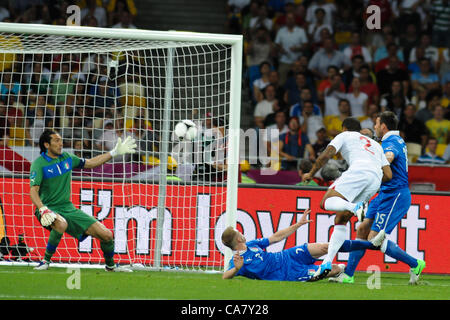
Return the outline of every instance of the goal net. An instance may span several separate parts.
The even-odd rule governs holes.
[[[158,268],[198,270],[221,270],[231,253],[221,244],[220,235],[227,225],[235,226],[237,198],[241,63],[242,40],[241,36],[99,28],[11,24],[0,22],[0,73],[1,93],[0,104],[2,139],[0,146],[0,217],[1,263],[16,261],[38,262],[43,258],[49,234],[40,224],[34,214],[35,208],[30,199],[30,165],[40,155],[39,136],[46,128],[55,130],[63,139],[63,151],[88,159],[111,150],[119,138],[131,136],[137,140],[137,154],[117,157],[95,169],[72,169],[71,201],[76,207],[95,218],[114,233],[115,261],[120,264]],[[88,237],[83,240],[64,235],[51,261],[56,264],[75,263],[96,267],[105,264],[98,240]],[[190,135],[176,134],[173,128],[184,120],[195,128]]]

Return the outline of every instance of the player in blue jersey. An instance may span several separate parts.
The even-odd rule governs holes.
[[[358,228],[357,233],[357,239],[370,239],[374,245],[379,246],[381,251],[389,256],[410,265],[410,284],[416,284],[421,273],[425,266],[425,261],[413,258],[392,241],[385,239],[385,234],[390,234],[400,221],[406,215],[411,203],[411,194],[409,189],[408,176],[408,161],[406,144],[399,134],[397,130],[398,121],[396,115],[392,112],[387,111],[382,113],[378,116],[374,127],[376,135],[381,138],[383,150],[387,159],[390,163],[392,174],[392,179],[382,183],[377,197],[372,200],[369,205],[368,210],[363,221]],[[329,280],[335,282],[350,283],[354,282],[354,272],[358,264],[366,250],[358,250],[350,253],[349,260],[344,273]]]
[[[311,210],[307,209],[298,222],[284,229],[278,231],[268,238],[263,238],[252,240],[247,242],[243,234],[230,226],[222,233],[222,242],[228,247],[235,252],[230,262],[229,267],[223,274],[223,279],[230,279],[236,276],[243,276],[252,279],[267,280],[290,281],[311,281],[319,266],[314,264],[318,258],[326,254],[328,250],[328,243],[308,243],[278,252],[268,252],[265,250],[269,245],[283,240],[293,233],[301,226],[310,222],[307,217]],[[350,240],[346,240],[339,251],[343,252],[347,252],[355,250],[366,249],[377,250],[369,241]],[[337,265],[333,264],[330,272],[327,276],[337,276],[344,271],[344,265]]]

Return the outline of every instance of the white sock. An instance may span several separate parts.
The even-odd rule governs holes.
[[[339,197],[335,196],[327,199],[324,203],[324,208],[329,211],[351,211],[355,208],[356,204],[350,202]]]
[[[330,239],[328,247],[328,253],[326,257],[323,262],[324,263],[328,262],[332,263],[333,259],[334,259],[338,251],[341,247],[347,237],[347,229],[345,225],[335,225],[334,228],[333,232]]]

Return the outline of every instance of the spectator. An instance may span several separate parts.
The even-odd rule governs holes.
[[[318,99],[320,103],[324,103],[325,97],[325,90],[329,88],[331,85],[332,79],[335,75],[339,74],[339,70],[337,66],[331,65],[327,68],[327,78],[324,79],[319,82],[318,90]],[[344,82],[342,82],[341,81],[339,90],[343,92],[346,90]]]
[[[427,144],[427,150],[429,151],[422,155],[417,159],[417,163],[424,164],[441,165],[445,164],[446,161],[441,157],[437,155],[436,154],[437,147],[438,143],[437,144],[437,139],[433,137],[429,137]]]
[[[405,1],[397,1],[393,10],[398,12],[397,14],[398,18],[396,19],[397,29],[400,33],[405,32],[405,26],[410,23],[414,23],[416,26],[416,28],[419,32],[421,29],[422,19],[422,15],[425,15],[421,6],[424,0],[409,0]]]
[[[311,3],[307,9],[306,16],[306,20],[308,24],[313,24],[317,22],[317,18],[315,14],[316,10],[319,8],[324,9],[325,13],[324,23],[330,25],[334,25],[334,16],[337,10],[335,4],[333,3],[328,3],[324,0],[316,0],[312,3]]]
[[[308,151],[310,160],[314,162],[315,158],[314,151],[310,143],[306,134],[300,130],[300,125],[299,120],[295,117],[290,117],[288,125],[289,131],[279,136],[279,143],[280,157],[282,158],[281,165],[281,169],[286,170],[297,169],[297,160],[304,157],[305,150]]]
[[[263,27],[270,31],[272,30],[273,21],[268,17],[268,9],[267,5],[263,4],[261,4],[258,9],[258,14],[257,16],[250,19],[249,28],[250,26],[250,34],[251,38],[258,28]]]
[[[354,13],[350,7],[346,5],[341,5],[338,10],[334,25],[333,24],[335,32],[334,36],[336,43],[340,46],[344,46],[352,42],[352,33],[358,30],[361,30],[360,26],[361,24],[355,17]]]
[[[50,74],[51,76],[50,70],[44,67],[41,62],[33,62],[30,72],[30,76],[26,77],[26,92],[30,93],[39,94],[50,94]]]
[[[295,104],[300,101],[301,101],[301,94],[303,89],[307,89],[310,96],[309,99],[312,99],[312,94],[311,90],[308,85],[306,75],[303,73],[298,73],[295,77],[296,81],[295,86],[287,89],[284,94],[283,100],[286,104],[291,106]]]
[[[302,11],[306,11],[303,4],[295,4],[292,2],[286,2],[284,8],[285,8],[284,13],[282,13],[276,17],[275,17],[274,21],[273,30],[276,33],[282,27],[286,25],[286,16],[289,14],[294,14],[295,18],[295,24],[298,26],[302,27],[305,25],[305,21],[302,15],[301,14]]]
[[[309,68],[313,72],[317,79],[325,79],[328,75],[327,71],[329,66],[334,65],[341,69],[348,69],[351,64],[350,60],[341,52],[334,48],[334,43],[333,39],[328,38],[323,41],[323,48],[319,49],[312,57],[309,63]]]
[[[280,85],[279,80],[279,75],[277,71],[276,70],[272,70],[269,74],[269,83],[274,86],[275,90],[275,96],[278,101],[279,105],[281,109],[285,109],[286,105],[284,98],[286,93],[286,89],[282,86]]]
[[[368,115],[367,117],[363,117],[359,119],[361,124],[361,128],[363,129],[370,128],[370,129],[374,128],[374,126],[376,122],[377,115],[379,114],[379,109],[377,105],[373,104],[369,104],[368,107]]]
[[[311,90],[309,88],[305,87],[301,90],[299,99],[297,100],[298,102],[292,105],[289,110],[289,116],[291,117],[293,116],[300,117],[303,111],[303,106],[305,101],[309,101],[307,100],[313,101],[312,98]],[[315,104],[314,105],[313,110],[313,114],[316,115],[321,115],[321,110],[319,106]]]
[[[61,67],[61,78],[51,84],[51,89],[52,95],[54,99],[54,105],[60,105],[60,106],[65,104],[66,95],[75,93],[75,82],[71,79],[70,66],[68,63],[63,63]]]
[[[279,135],[288,132],[288,126],[286,123],[286,115],[285,111],[281,110],[279,110],[275,112],[275,123],[267,126],[266,129],[267,136],[263,139],[267,143],[274,143],[278,142],[279,138]],[[269,144],[269,149],[268,149],[270,152],[270,146]]]
[[[2,73],[0,86],[1,100],[6,104],[8,100],[10,95],[14,95],[18,96],[20,94],[21,90],[21,86],[19,82],[14,79],[13,75],[11,70],[7,70]]]
[[[108,18],[108,25],[113,25],[119,21],[122,13],[124,12],[128,12],[130,17],[130,22],[134,21],[134,20],[137,15],[137,11],[136,6],[133,0],[109,0],[106,7]]]
[[[433,118],[425,122],[425,124],[430,133],[430,135],[436,138],[438,144],[448,144],[450,141],[450,121],[445,119],[444,118],[444,109],[441,105],[436,105],[433,114]]]
[[[403,62],[404,60],[402,51],[394,42],[390,43],[386,46],[386,53],[385,55],[384,53],[382,58],[378,59],[375,65],[375,71],[376,73],[386,68],[389,64],[390,58],[393,57],[399,57],[397,58],[401,61],[398,62],[398,67],[403,70],[407,69],[406,65]]]
[[[262,92],[269,83],[269,75],[271,70],[271,66],[269,62],[265,61],[259,65],[259,67],[260,77],[254,80],[252,84],[252,89],[253,97],[257,103],[264,99]]]
[[[441,101],[441,105],[445,108],[445,118],[449,120],[450,120],[450,107],[449,109],[450,103],[450,80],[443,84],[443,93]]]
[[[325,10],[321,8],[317,8],[315,12],[315,14],[316,18],[314,23],[309,24],[308,29],[308,34],[309,38],[312,43],[317,44],[321,42],[321,39],[320,34],[321,30],[325,28],[329,30],[330,34],[334,33],[333,32],[333,27],[330,25],[325,23],[325,14],[326,14]]]
[[[402,113],[403,109],[406,104],[411,103],[407,96],[405,96],[403,87],[401,81],[396,80],[393,81],[389,92],[383,95],[382,95],[380,104],[381,108],[381,111],[391,111],[397,114],[399,118]]]
[[[420,42],[418,46],[417,46],[411,50],[409,59],[409,63],[414,63],[412,62],[418,61],[417,54],[416,56],[417,47],[420,46],[425,49],[425,58],[427,58],[430,60],[431,66],[433,70],[437,70],[437,64],[439,60],[439,49],[431,45],[431,39],[429,35],[425,33],[420,37]]]
[[[325,109],[323,113],[325,117],[326,116],[334,115],[339,114],[338,103],[340,99],[347,99],[347,94],[342,89],[342,79],[340,74],[335,74],[332,78],[331,84],[329,88],[325,89]]]
[[[397,80],[401,82],[406,91],[409,87],[409,75],[407,71],[399,68],[400,60],[394,56],[389,58],[389,62],[388,66],[384,69],[376,73],[377,84],[381,95],[388,93],[391,87],[393,81]]]
[[[368,103],[371,104],[378,104],[380,100],[380,98],[379,91],[377,86],[374,82],[373,84],[372,78],[370,72],[370,68],[366,65],[364,65],[360,67],[359,72],[359,77],[361,85],[360,87],[360,91],[365,93],[368,97]],[[351,83],[349,89],[348,87],[348,91],[350,94],[353,90]]]
[[[321,153],[325,150],[328,145],[330,141],[327,134],[327,131],[323,126],[316,131],[316,140],[314,144],[312,146],[314,150],[316,158],[317,157],[319,157]]]
[[[391,42],[387,42],[385,46],[380,47],[375,51],[374,55],[375,69],[375,73],[385,68],[389,63],[389,57],[396,57],[400,60],[399,67],[402,69],[406,69],[405,65],[403,64],[404,58],[402,50],[398,47],[396,43],[392,40]]]
[[[96,17],[95,18],[99,27],[106,27],[108,23],[107,14],[105,8],[98,6],[97,5],[96,0],[86,0],[86,2],[87,6],[81,10],[81,20],[84,20],[88,16],[92,17]]]
[[[255,36],[251,40],[248,45],[245,49],[245,54],[248,58],[248,67],[251,69],[259,69],[260,64],[267,61],[271,66],[273,63],[273,57],[275,52],[274,50],[275,46],[273,42],[267,29],[263,27],[261,27],[256,30]]]
[[[417,58],[415,62],[412,62],[408,64],[408,71],[412,74],[419,72],[420,72],[420,60],[424,58],[425,58],[425,50],[424,48],[419,46],[416,51],[416,56]]]
[[[351,107],[351,113],[353,117],[363,117],[368,115],[368,97],[365,93],[360,90],[361,85],[360,81],[358,77],[354,77],[352,81],[352,92],[346,94],[346,97],[350,103]]]
[[[419,110],[416,114],[416,118],[421,121],[425,124],[426,122],[434,117],[434,110],[436,106],[440,105],[440,99],[441,101],[440,93],[436,91],[432,91],[426,95],[426,107]]]
[[[114,118],[115,111],[117,104],[114,89],[108,86],[106,77],[101,77],[98,84],[94,87],[93,91],[93,95],[92,104],[94,108],[94,116],[100,118]]]
[[[231,14],[229,12],[229,19],[227,23],[230,25],[237,24],[241,24],[240,28],[237,27],[235,28],[242,29],[242,32],[239,31],[238,33],[243,33],[245,39],[253,39],[255,35],[250,33],[250,23],[251,19],[257,17],[259,13],[259,7],[260,5],[258,0],[244,0],[240,1],[236,1],[237,2],[241,2],[241,4],[233,5],[234,9]],[[240,20],[242,22],[237,22]]]
[[[339,113],[336,115],[329,115],[324,117],[324,124],[327,131],[328,136],[333,138],[342,132],[342,123],[346,118],[351,116],[351,111],[350,102],[346,99],[340,99],[338,103],[338,109]]]
[[[364,62],[370,65],[372,65],[372,57],[370,52],[368,48],[367,47],[362,45],[361,40],[361,36],[360,32],[356,31],[351,32],[351,41],[350,45],[346,47],[343,51],[344,55],[350,60],[351,60],[356,56],[362,56]]]
[[[314,114],[314,103],[310,100],[304,100],[302,108],[302,112],[299,118],[299,121],[301,125],[301,131],[306,133],[311,144],[315,143],[317,139],[316,132],[324,126],[322,116]]]
[[[406,27],[406,32],[399,35],[399,46],[404,49],[403,50],[403,54],[405,61],[404,61],[407,66],[410,63],[409,58],[410,60],[410,55],[411,51],[413,48],[418,46],[421,48],[423,48],[419,46],[419,40],[417,36],[417,32],[416,25],[413,23],[409,23]],[[422,51],[425,52],[425,50]]]
[[[272,112],[267,115],[264,120],[264,121],[263,125],[265,129],[266,127],[275,124],[275,117],[277,112],[280,111],[285,111],[281,108],[280,107],[279,102],[276,98],[274,102],[272,105]]]
[[[412,89],[418,91],[424,90],[427,93],[435,89],[439,89],[439,78],[437,74],[430,72],[430,63],[427,58],[423,58],[419,61],[420,71],[421,72],[413,73],[411,77],[412,83]]]
[[[33,118],[33,123],[31,126],[27,124],[27,129],[28,127],[30,131],[30,135],[31,145],[34,146],[38,146],[39,144],[39,139],[41,135],[44,131],[47,126],[46,123],[45,107],[41,106],[36,106],[35,109],[35,114]]]
[[[132,18],[131,14],[127,11],[122,11],[119,16],[119,22],[113,25],[112,24],[112,28],[119,28],[134,29],[138,28],[133,24],[132,23]]]
[[[278,30],[275,39],[275,43],[277,47],[279,64],[278,66],[278,70],[280,78],[280,84],[284,85],[286,81],[288,73],[295,61],[301,56],[303,51],[307,49],[308,39],[305,30],[295,24],[296,21],[293,13],[288,13],[286,16],[286,25]]]
[[[268,115],[273,112],[273,105],[276,101],[275,96],[276,92],[274,87],[275,86],[268,84],[264,90],[264,98],[262,101],[258,102],[255,108],[254,113],[254,118],[255,124],[257,128],[264,128],[264,121],[267,115]]]
[[[351,68],[347,69],[343,74],[343,79],[346,90],[348,90],[351,85],[352,81],[354,77],[360,77],[360,70],[361,68],[364,64],[364,59],[362,55],[356,55],[352,57],[351,62],[352,63]]]
[[[432,44],[437,47],[444,47],[449,48],[450,46],[449,31],[450,33],[450,4],[448,0],[436,0],[431,2],[430,7],[430,14],[432,18]]]
[[[302,159],[302,160],[298,162],[298,166],[297,170],[300,178],[302,178],[303,174],[308,173],[312,168],[312,163],[310,160],[306,159]],[[303,181],[302,181],[296,184],[298,186],[319,186],[319,185],[315,180],[318,178],[314,178],[307,182]]]

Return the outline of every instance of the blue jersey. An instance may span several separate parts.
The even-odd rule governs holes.
[[[404,141],[400,136],[398,131],[389,131],[383,138],[382,143],[382,147],[385,153],[388,152],[392,152],[395,157],[390,165],[392,172],[392,180],[382,183],[380,190],[384,192],[387,192],[404,188],[409,188],[408,177],[408,164],[407,149],[406,145]]]
[[[263,238],[246,242],[247,250],[241,254],[244,263],[242,267],[236,275],[244,276],[251,279],[287,281],[308,281],[319,267],[313,264],[316,260],[310,254],[307,248],[307,243],[301,246],[297,246],[280,252],[268,252],[264,249],[270,244],[268,238]],[[234,267],[233,259],[230,259],[229,269]]]

